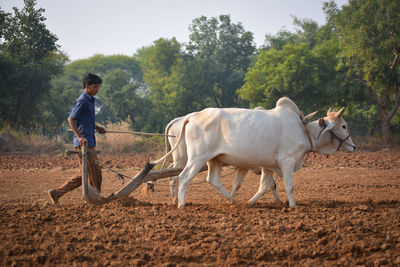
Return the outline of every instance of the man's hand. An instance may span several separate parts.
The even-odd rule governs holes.
[[[69,122],[71,129],[72,129],[80,144],[82,146],[88,143],[86,138],[82,137],[79,132],[76,124],[76,120],[70,117],[69,116],[68,121]]]
[[[106,130],[102,127],[96,125],[95,128],[96,131],[101,134],[105,134],[106,132]]]
[[[81,146],[85,146],[83,145],[87,144],[87,139],[85,137],[79,136],[77,138]]]

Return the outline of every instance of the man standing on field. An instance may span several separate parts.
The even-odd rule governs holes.
[[[91,73],[84,76],[83,81],[84,92],[78,97],[68,118],[68,122],[74,133],[74,139],[73,141],[75,150],[81,150],[81,146],[88,145],[88,150],[95,150],[96,145],[95,130],[102,134],[106,133],[105,129],[96,125],[95,122],[95,95],[98,93],[102,80],[99,76]],[[82,175],[81,171],[82,159],[80,154],[77,154],[78,163],[80,167],[79,172],[68,180],[62,185],[56,189],[50,189],[48,193],[53,204],[58,204],[58,199],[68,192],[73,190],[82,184]],[[97,155],[91,152],[88,156],[88,178],[91,185],[100,193],[102,180],[102,173],[98,161]]]

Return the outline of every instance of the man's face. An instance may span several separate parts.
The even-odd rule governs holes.
[[[89,85],[87,83],[85,89],[87,93],[91,96],[95,96],[97,94],[100,87],[100,84],[93,84]]]

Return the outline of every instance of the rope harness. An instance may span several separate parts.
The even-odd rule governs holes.
[[[302,112],[300,112],[300,118],[305,128],[305,130],[311,149],[307,152],[305,153],[313,152],[315,158],[315,156],[316,156],[310,132],[309,132],[307,127],[306,126],[309,122],[310,121],[306,120]],[[329,130],[331,137],[331,143],[333,143],[333,140],[336,139],[339,141],[339,144],[335,152],[336,152],[340,149],[343,144],[344,143],[345,143],[351,146],[352,145],[345,141],[349,138],[350,138],[350,134],[346,137],[343,139],[342,139],[335,134],[332,130]],[[322,132],[326,129],[327,125],[324,119],[320,117],[319,122],[319,126],[322,128],[318,136],[317,140],[319,139]]]
[[[331,130],[329,130],[329,131],[331,135],[331,143],[333,143],[333,141],[335,138],[339,141],[339,145],[336,150],[335,152],[337,152],[341,147],[343,143],[346,143],[351,146],[352,145],[345,141],[350,137],[350,133],[346,138],[342,139],[340,138]],[[324,119],[322,118],[319,119],[319,124],[322,129],[319,134],[318,136],[318,140],[321,134],[325,129],[327,126]]]
[[[300,118],[304,126],[308,140],[311,148],[310,151],[309,151],[305,153],[313,152],[314,157],[316,157],[315,151],[313,145],[312,141],[311,136],[306,126],[309,122],[309,121],[304,119],[304,116],[302,112],[301,113]]]
[[[349,146],[350,144],[345,141],[351,136],[349,134],[346,138],[342,139],[337,136],[334,132],[330,130],[329,132],[331,133],[331,142],[333,142],[333,139],[336,138],[340,143],[336,151],[335,152],[339,150],[343,143],[347,143]]]
[[[125,178],[130,178],[128,179],[134,178],[129,176],[128,176],[124,174],[120,173],[119,172],[104,165],[101,165],[102,168],[105,168],[115,173],[116,173],[116,177],[122,180],[122,184],[124,184],[125,180]]]

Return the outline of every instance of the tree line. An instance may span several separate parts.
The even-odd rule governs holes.
[[[330,107],[337,108],[347,106],[345,115],[353,134],[382,136],[385,144],[389,144],[393,136],[400,137],[399,93],[400,71],[398,55],[400,48],[400,1],[351,0],[339,9],[333,1],[323,3],[327,22],[322,26],[312,20],[294,18],[295,31],[282,30],[273,35],[266,35],[265,42],[261,47],[256,47],[252,33],[246,30],[240,22],[235,23],[229,15],[208,18],[204,16],[194,19],[189,26],[190,35],[188,43],[180,43],[174,37],[155,40],[152,45],[139,49],[132,55],[98,55],[85,59],[70,61],[57,44],[57,37],[45,27],[44,9],[37,8],[35,0],[25,0],[25,6],[20,10],[14,8],[13,14],[0,10],[0,127],[10,126],[14,128],[34,130],[47,134],[63,133],[67,127],[66,119],[75,100],[82,91],[82,76],[90,71],[100,75],[104,82],[96,99],[96,120],[102,123],[124,120],[129,122],[133,130],[162,132],[167,122],[176,117],[208,107],[235,107],[252,108],[258,106],[273,108],[280,97],[287,96],[294,100],[303,112],[321,111],[320,116]]]

